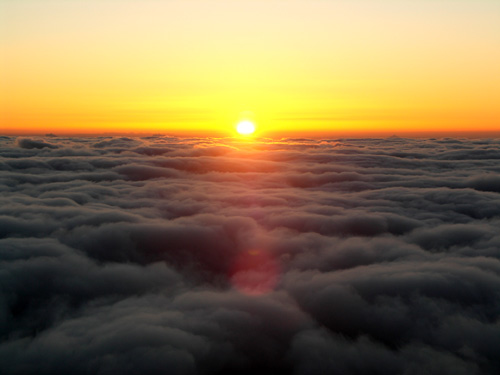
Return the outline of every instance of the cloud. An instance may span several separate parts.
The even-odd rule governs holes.
[[[33,149],[52,148],[56,148],[58,147],[54,145],[40,140],[34,140],[26,138],[19,138],[17,141],[19,147],[26,149]]]
[[[496,348],[500,347],[500,198],[498,186],[499,140],[427,139],[297,139],[242,141],[235,139],[179,138],[158,136],[139,138],[68,138],[52,136],[45,139],[0,137],[0,366],[6,374],[124,373],[215,374],[235,373],[354,374],[497,374],[500,370]],[[246,289],[234,284],[234,269],[244,269],[237,282],[261,282],[275,287],[259,295],[246,294]],[[273,283],[266,281],[266,265],[254,265],[252,255],[273,265]]]

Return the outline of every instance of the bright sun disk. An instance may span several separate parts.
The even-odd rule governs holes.
[[[249,135],[255,132],[255,126],[252,122],[248,120],[244,120],[244,121],[239,122],[236,129],[239,134],[244,135]]]

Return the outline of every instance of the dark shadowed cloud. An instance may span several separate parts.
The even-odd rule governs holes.
[[[500,140],[451,139],[343,139],[321,140],[296,139],[244,141],[233,139],[177,138],[159,136],[140,138],[68,138],[51,136],[43,138],[0,137],[0,367],[5,374],[289,374],[497,374],[500,370],[500,169]]]

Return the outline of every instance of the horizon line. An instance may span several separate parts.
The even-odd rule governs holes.
[[[392,137],[403,138],[444,138],[448,137],[475,138],[500,138],[500,130],[494,131],[487,130],[483,131],[405,131],[354,131],[333,131],[329,132],[319,131],[289,131],[285,132],[281,131],[277,131],[261,132],[257,135],[248,137],[253,139],[266,138],[280,139],[285,138],[309,138],[313,139],[324,138],[369,138],[373,137],[388,138]],[[38,131],[7,131],[0,134],[0,136],[16,137],[25,136],[50,137],[115,137],[119,136],[138,137],[148,137],[155,136],[187,138],[195,137],[198,138],[233,138],[236,136],[227,131],[167,131],[163,132],[153,131],[133,131],[75,132],[57,132],[57,133]]]

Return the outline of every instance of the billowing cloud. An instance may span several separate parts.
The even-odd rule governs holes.
[[[27,138],[19,138],[17,141],[18,146],[25,149],[32,149],[51,148],[56,148],[58,147],[54,145],[40,140],[34,140]]]
[[[275,374],[494,374],[500,371],[497,349],[500,345],[500,140],[451,139],[347,139],[319,140],[298,139],[243,141],[236,139],[176,138],[159,136],[140,138],[0,138],[0,367],[6,374],[87,374],[92,373],[195,374],[252,373]]]

